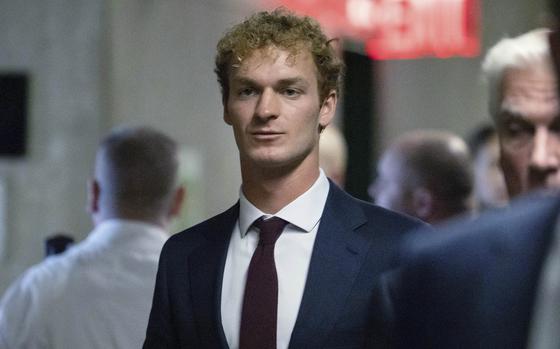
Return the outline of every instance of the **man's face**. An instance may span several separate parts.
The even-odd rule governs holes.
[[[545,64],[536,64],[526,69],[511,69],[505,72],[502,88],[503,93],[500,112],[497,118],[497,126],[501,149],[501,162],[510,198],[540,187],[551,188],[560,186],[560,124],[556,77],[551,67]]]
[[[318,166],[318,154],[319,126],[326,126],[333,117],[336,104],[336,93],[333,91],[322,104],[320,103],[315,64],[310,53],[306,51],[290,58],[289,52],[273,47],[256,51],[242,62],[238,68],[232,70],[229,77],[229,93],[224,110],[224,120],[233,127],[236,142],[239,149],[242,169],[251,167],[270,168],[297,166],[303,162],[308,163],[312,166]]]

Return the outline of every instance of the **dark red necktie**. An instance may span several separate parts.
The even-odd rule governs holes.
[[[275,216],[265,221],[261,216],[253,225],[259,229],[259,243],[252,257],[248,270],[244,296],[241,320],[239,349],[276,349],[277,318],[278,290],[278,283],[274,257],[274,248],[276,242],[287,222]]]

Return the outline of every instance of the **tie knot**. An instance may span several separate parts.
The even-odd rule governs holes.
[[[277,217],[273,217],[266,220],[262,217],[254,222],[254,226],[260,229],[259,236],[259,244],[263,244],[266,245],[275,243],[282,232],[284,228],[289,222]]]

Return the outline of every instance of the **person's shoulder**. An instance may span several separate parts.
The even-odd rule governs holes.
[[[233,226],[238,219],[239,211],[239,203],[237,203],[225,211],[224,211],[214,216],[171,236],[166,242],[164,246],[164,251],[166,251],[178,249],[184,251],[192,250],[200,244],[216,236],[231,233]]]
[[[387,209],[368,202],[363,202],[363,200],[360,204],[363,210],[371,219],[375,220],[376,224],[393,225],[401,226],[401,227],[418,230],[419,229],[425,229],[430,230],[431,226],[421,220],[417,218],[412,216]]]
[[[426,223],[414,217],[386,209],[381,207],[357,198],[344,191],[335,185],[331,183],[331,190],[327,204],[329,208],[335,210],[341,214],[346,215],[360,215],[364,217],[367,223],[373,227],[378,231],[403,232],[407,232],[423,228],[430,229]]]
[[[64,254],[48,257],[43,261],[29,268],[10,285],[4,294],[0,302],[0,314],[2,326],[7,321],[19,324],[27,323],[30,321],[39,322],[44,320],[44,315],[49,313],[47,308],[54,305],[56,300],[63,296],[69,272],[68,256]]]
[[[27,269],[15,282],[20,290],[35,290],[39,291],[44,290],[55,291],[56,289],[63,288],[61,285],[67,277],[69,269],[71,268],[73,257],[69,250],[61,254],[50,256],[41,262]]]

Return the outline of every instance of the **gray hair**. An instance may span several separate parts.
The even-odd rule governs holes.
[[[528,68],[535,64],[552,64],[548,39],[549,29],[539,28],[513,38],[504,38],[488,50],[482,65],[482,71],[488,83],[489,91],[489,111],[491,115],[495,120],[500,111],[501,87],[504,75],[507,69],[515,68],[519,69]]]

